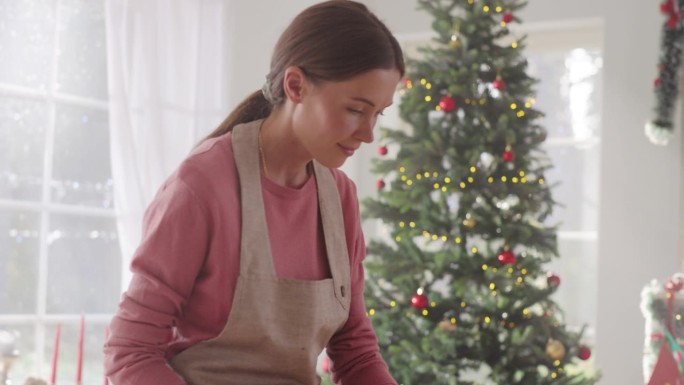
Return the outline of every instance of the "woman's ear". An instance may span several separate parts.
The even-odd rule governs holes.
[[[304,72],[301,68],[294,66],[286,68],[283,80],[283,88],[287,99],[294,103],[300,103],[305,95],[310,83]]]

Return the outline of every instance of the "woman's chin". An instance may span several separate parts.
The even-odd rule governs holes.
[[[317,159],[318,162],[324,166],[330,168],[338,168],[342,166],[343,166],[347,159],[347,157],[343,157],[345,158],[325,159]]]

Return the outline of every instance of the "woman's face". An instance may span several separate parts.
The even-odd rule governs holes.
[[[374,69],[344,81],[332,82],[308,83],[300,101],[295,107],[294,116],[294,132],[308,155],[328,167],[335,168],[339,167],[364,143],[371,143],[374,137],[373,131],[377,118],[392,102],[394,92],[400,79],[400,73],[393,69]]]

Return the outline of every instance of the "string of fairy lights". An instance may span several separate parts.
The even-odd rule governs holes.
[[[567,352],[563,343],[552,338],[547,330],[549,337],[545,349],[547,356],[552,359],[555,370],[547,374],[553,378],[563,373],[563,360],[566,356]],[[436,308],[438,305],[436,301],[429,301],[422,287],[411,297],[411,306],[419,312],[408,311],[403,314],[411,318],[418,315],[426,319],[430,314],[430,308]],[[461,301],[458,305],[460,312],[447,312],[444,319],[437,326],[441,331],[452,332],[457,330],[459,323],[459,318],[453,313],[457,313],[461,316],[469,316],[465,311],[469,306],[466,301]],[[503,312],[500,316],[491,315],[477,316],[474,322],[489,325],[496,323],[500,326],[512,330],[518,326],[507,312]],[[540,305],[534,305],[533,308],[525,308],[521,310],[521,319],[530,320],[535,316],[545,316],[552,319],[548,327],[558,328],[561,324],[553,317],[553,311],[542,309]],[[574,352],[576,356],[582,360],[588,360],[591,356],[591,349],[584,344],[578,346]],[[516,280],[516,285],[522,285],[527,270],[519,266],[515,268],[509,266],[506,270],[508,274],[513,274],[517,269],[521,274]],[[547,276],[548,285],[558,286],[561,278],[550,272]],[[398,302],[391,299],[388,303],[388,308],[392,310],[398,309]],[[380,310],[371,307],[367,312],[367,316],[372,317],[376,316]],[[495,274],[499,268],[484,264],[481,268],[485,271],[491,270]],[[497,283],[491,282],[488,287],[492,291],[492,296],[496,296]]]
[[[432,189],[446,194],[454,191],[463,191],[476,182],[475,176],[478,171],[477,166],[471,166],[469,170],[471,174],[462,181],[457,184],[448,176],[442,178],[439,172],[435,171],[432,172],[428,171],[416,173],[413,178],[408,175],[405,166],[399,168],[399,178],[406,188],[414,188],[416,183],[420,182],[431,184]],[[546,183],[544,178],[538,178],[532,175],[530,177],[523,169],[518,172],[508,176],[503,175],[498,178],[491,176],[487,177],[486,181],[488,184],[499,183],[521,184],[532,183],[536,183],[543,185]],[[423,228],[422,233],[425,238],[430,239],[434,241],[441,240],[445,242],[450,241],[460,244],[463,240],[458,236],[450,236],[437,233]],[[407,226],[412,229],[416,228],[416,224],[414,220],[405,219],[398,222],[399,229]],[[466,218],[464,221],[464,225],[469,228],[475,227],[472,219]],[[502,204],[499,208],[509,208],[512,204]],[[401,241],[401,234],[394,237],[397,242]],[[384,188],[384,183],[378,185],[379,188]]]
[[[509,108],[514,111],[517,118],[524,118],[527,114],[526,109],[530,111],[536,103],[535,97],[527,97],[524,101],[510,102]],[[437,104],[433,107],[435,111],[450,112],[456,109],[456,102],[451,96],[447,95],[441,98]],[[467,97],[462,100],[467,105],[484,105],[487,103],[486,98],[480,97]],[[404,96],[411,90],[417,87],[410,78],[403,81],[403,88],[399,90],[399,95]],[[492,86],[498,90],[505,88],[505,84],[499,75],[492,83]],[[432,90],[433,84],[425,78],[421,78],[418,83],[426,90]],[[424,95],[424,101],[429,104],[434,100],[432,95]]]
[[[432,186],[436,190],[440,190],[443,192],[448,192],[448,187],[453,180],[447,176],[440,180],[440,174],[436,171],[426,171],[422,172],[416,173],[414,178],[418,181],[432,179],[431,183],[434,182]],[[545,179],[533,177],[530,179],[524,170],[521,170],[511,175],[502,175],[499,179],[502,183],[523,184],[530,182],[536,182],[541,185],[545,185]],[[406,169],[403,165],[399,167],[400,179],[408,186],[412,186],[415,180],[406,174]],[[467,187],[475,182],[475,177],[471,175],[457,185],[461,190],[465,190]],[[476,174],[478,170],[476,166],[471,166],[468,171],[472,174]],[[492,176],[487,177],[487,183],[492,184],[497,180]]]
[[[550,337],[550,333],[545,349],[546,354],[552,359],[555,370],[547,374],[553,378],[563,373],[563,360],[567,353],[563,343]],[[405,312],[405,316],[410,317],[420,316],[424,318],[430,316],[430,309],[438,306],[437,301],[430,301],[421,286],[411,298],[411,307],[419,312],[411,311]],[[469,305],[466,301],[461,301],[457,306],[461,312],[447,312],[444,319],[437,326],[441,331],[452,332],[457,330],[459,323],[459,318],[453,313],[468,316],[466,310]],[[503,312],[500,316],[491,315],[477,316],[474,322],[489,325],[496,323],[502,327],[512,330],[518,326],[507,312]],[[545,310],[539,305],[533,305],[533,308],[526,307],[520,311],[522,320],[530,320],[535,316],[546,316],[551,319],[549,327],[557,328],[561,325],[556,319],[551,317],[554,313],[549,310]],[[510,266],[505,269],[507,273],[513,275],[516,271],[520,274],[515,281],[517,286],[522,285],[528,270],[518,265],[517,267]],[[591,356],[591,349],[585,345],[579,345],[574,353],[582,360],[588,360]],[[547,276],[547,285],[557,287],[560,283],[560,277],[550,272]],[[499,271],[498,267],[482,264],[483,271],[490,271],[495,274]],[[497,296],[497,285],[494,281],[488,285],[492,296]],[[372,317],[376,316],[380,310],[371,307],[367,312],[367,316]],[[394,300],[390,300],[387,305],[390,310],[398,309],[398,303]]]
[[[483,271],[490,274],[491,281],[487,286],[492,297],[496,297],[500,289],[494,280],[494,276],[503,272],[508,275],[516,287],[522,287],[529,272],[524,266],[515,263],[518,258],[509,250],[504,250],[499,256],[498,261],[506,266],[497,266],[485,263],[481,267]],[[413,177],[414,181],[408,176],[406,168],[401,166],[399,170],[401,182],[408,188],[415,187],[415,183],[420,182],[431,184],[433,189],[445,193],[450,192],[449,187],[455,185],[450,177],[441,176],[437,171],[427,171],[416,173]],[[406,316],[413,317],[417,314],[423,317],[429,317],[430,309],[438,306],[437,301],[430,301],[425,293],[423,288],[419,288],[411,299],[411,306],[416,311],[406,311]],[[566,354],[564,345],[559,341],[550,338],[546,347],[546,354],[552,358],[556,370],[548,373],[550,377],[555,378],[563,373],[562,361]],[[516,174],[500,177],[501,183],[537,183],[541,185],[545,184],[544,178],[530,177],[524,170],[519,170]],[[517,326],[515,322],[508,320],[509,316],[506,312],[499,317],[488,315],[476,318],[476,322],[482,322],[486,325],[491,324],[497,320],[501,327],[513,329]],[[424,229],[421,234],[426,240],[448,242],[452,241],[457,244],[462,244],[463,240],[460,236],[452,236],[442,235]],[[437,325],[441,330],[454,331],[458,328],[458,319],[454,316],[449,316]],[[398,227],[402,229],[416,229],[416,233],[421,233],[418,224],[412,220],[399,220]],[[549,271],[546,277],[546,284],[550,287],[559,287],[561,278]],[[590,359],[591,351],[589,347],[582,345],[577,348],[576,355],[583,360]],[[475,182],[474,176],[469,176],[455,188],[462,191]],[[533,316],[533,311],[526,308],[521,310],[522,319],[530,320]],[[382,310],[375,308],[370,308],[367,313],[368,317],[372,317]],[[387,303],[388,309],[397,308],[398,304],[396,300],[391,300]],[[471,255],[476,255],[480,252],[476,246],[469,249]],[[469,305],[464,301],[460,301],[460,310],[465,310]],[[468,170],[474,175],[479,170],[475,165]],[[556,327],[560,326],[557,320],[553,319],[550,326]],[[498,181],[491,176],[486,179],[489,184]],[[396,235],[394,239],[398,242],[402,241],[402,235]],[[521,257],[526,257],[526,252],[522,251]]]

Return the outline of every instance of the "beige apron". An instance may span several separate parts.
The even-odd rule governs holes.
[[[335,181],[330,171],[315,161],[314,168],[317,184],[319,207],[332,279],[310,281],[278,278],[273,263],[261,190],[258,144],[258,132],[262,121],[236,126],[233,131],[233,149],[241,186],[242,225],[240,259],[240,272],[228,321],[220,335],[213,339],[201,342],[185,350],[171,360],[170,365],[191,385],[319,385],[321,379],[316,373],[317,358],[335,332],[341,328],[348,318],[350,301],[350,270],[340,200]],[[301,229],[312,232],[316,229]]]

